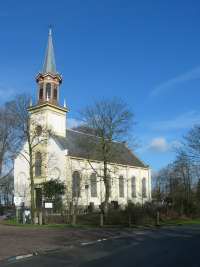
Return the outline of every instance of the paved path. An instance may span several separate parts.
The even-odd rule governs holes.
[[[80,243],[80,241],[85,242],[97,239],[120,234],[120,232],[116,230],[108,229],[88,229],[66,228],[61,229],[59,228],[40,228],[36,227],[32,228],[31,227],[15,226],[8,226],[0,224],[0,261],[10,257],[23,254],[28,254],[37,251],[61,248],[65,247],[69,244],[73,244]]]
[[[121,237],[111,238],[107,240],[83,245],[85,246],[77,246],[73,248],[68,248],[53,252],[33,257],[28,259],[13,263],[8,263],[1,266],[21,267],[26,266],[35,267],[52,266],[57,267],[62,266],[101,267],[99,266],[122,267],[159,267],[182,267],[186,266],[195,267],[200,267],[200,227],[174,227],[157,230],[141,231],[125,234]]]

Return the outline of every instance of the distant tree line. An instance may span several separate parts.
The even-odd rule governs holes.
[[[176,156],[175,160],[164,168],[161,169],[158,173],[154,175],[153,179],[154,183],[154,188],[152,194],[154,200],[161,206],[165,206],[168,213],[175,213],[180,216],[184,215],[189,216],[191,215],[198,216],[200,215],[200,125],[196,125],[191,129],[183,139],[181,147],[176,151]]]

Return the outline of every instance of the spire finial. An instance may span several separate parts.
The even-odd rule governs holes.
[[[66,108],[66,99],[64,97],[64,108]]]
[[[52,36],[52,29],[53,28],[49,27],[48,39],[46,53],[45,59],[43,67],[43,69],[42,73],[46,73],[57,74],[56,69],[55,59],[54,52]]]
[[[29,103],[30,108],[32,105],[32,98],[31,96]]]

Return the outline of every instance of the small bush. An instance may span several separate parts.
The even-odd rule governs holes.
[[[156,208],[152,203],[148,203],[148,202],[143,205],[139,204],[140,203],[135,204],[131,202],[130,201],[126,207],[125,212],[126,212],[129,219],[129,224],[132,223],[130,224],[138,225],[153,224],[155,223],[156,213]]]

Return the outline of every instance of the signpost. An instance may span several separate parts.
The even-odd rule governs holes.
[[[19,196],[14,196],[14,203],[16,207],[16,221],[19,222],[19,210],[23,203],[23,198]]]
[[[45,209],[52,209],[53,207],[53,203],[51,202],[45,202]]]
[[[15,196],[14,197],[14,203],[16,207],[20,207],[22,205],[23,201],[23,197]]]

